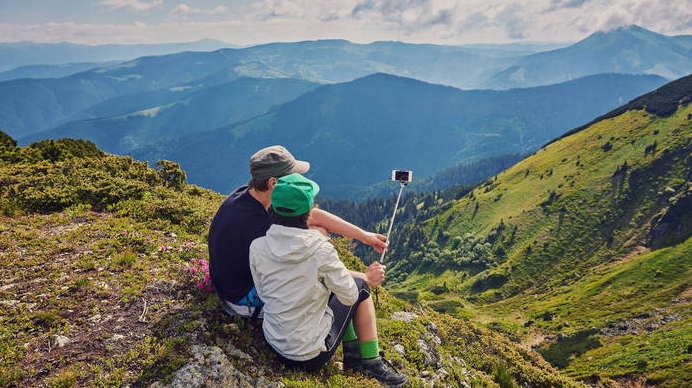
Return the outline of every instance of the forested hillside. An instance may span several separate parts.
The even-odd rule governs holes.
[[[90,140],[100,148],[108,152],[124,154],[130,151],[156,143],[166,144],[187,134],[197,134],[244,121],[267,112],[271,108],[294,99],[316,88],[319,84],[288,78],[270,79],[240,78],[233,81],[208,87],[172,88],[111,99],[103,102],[77,115],[87,118],[69,122],[51,130],[41,132],[21,139],[26,144],[44,139],[76,138]]]
[[[288,370],[278,363],[262,338],[261,323],[224,316],[206,278],[207,264],[206,232],[211,218],[224,196],[185,183],[185,174],[174,162],[160,161],[155,169],[133,159],[104,153],[89,142],[78,140],[43,141],[19,148],[11,137],[0,131],[0,275],[3,281],[0,291],[0,387],[101,387],[108,386],[151,387],[220,385],[238,387],[379,387],[376,381],[356,372],[341,372],[335,360],[314,374]],[[580,388],[585,386],[561,375],[536,353],[518,346],[499,334],[460,319],[412,306],[380,289],[377,316],[381,348],[392,362],[409,376],[412,386],[509,388],[518,386],[534,388]],[[349,241],[333,240],[343,261],[352,269],[363,270],[363,264],[348,251]]]
[[[386,74],[376,74],[349,82],[322,86],[251,120],[205,133],[186,136],[174,142],[167,142],[129,153],[135,158],[152,161],[163,158],[178,161],[187,172],[191,182],[222,192],[228,192],[234,187],[247,181],[247,156],[269,144],[284,144],[297,158],[311,161],[312,167],[308,175],[320,183],[323,195],[332,198],[351,198],[365,186],[387,179],[393,168],[412,169],[418,178],[431,176],[443,169],[464,162],[506,154],[530,152],[563,133],[625,102],[629,99],[660,86],[664,81],[660,77],[611,74],[598,75],[546,87],[503,91],[481,90],[466,91]],[[225,166],[220,170],[210,170],[208,166]]]
[[[460,198],[424,197],[401,208],[402,218],[412,220],[396,226],[387,265],[392,273],[388,284],[399,295],[439,310],[481,322],[538,348],[555,365],[565,369],[569,375],[605,386],[618,381],[623,384],[641,379],[652,386],[681,387],[692,381],[689,346],[692,341],[692,298],[692,201],[692,75],[671,83],[547,145],[516,165],[489,179]],[[386,220],[382,220],[379,231],[385,230]]]

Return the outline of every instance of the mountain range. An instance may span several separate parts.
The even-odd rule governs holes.
[[[552,86],[504,91],[466,91],[385,74],[376,74],[349,82],[322,86],[253,119],[209,132],[185,136],[177,141],[168,141],[128,153],[136,158],[152,161],[166,159],[178,161],[187,172],[189,181],[225,193],[248,179],[247,156],[268,144],[283,144],[296,156],[313,163],[308,175],[320,182],[323,195],[334,198],[347,198],[367,185],[387,179],[393,168],[412,169],[417,176],[422,178],[459,163],[492,156],[531,151],[571,128],[613,108],[633,97],[663,84],[665,80],[658,76],[598,75]],[[209,165],[226,167],[220,170],[209,170]]]
[[[331,40],[268,44],[239,49],[221,49],[211,52],[191,52],[143,57],[121,64],[87,71],[56,79],[18,79],[0,82],[0,127],[15,137],[19,138],[66,123],[76,114],[112,98],[172,88],[214,85],[229,82],[240,77],[267,78],[298,78],[320,83],[346,82],[369,74],[382,72],[462,88],[503,89],[513,87],[551,84],[598,73],[648,73],[674,79],[692,71],[690,36],[667,36],[636,27],[628,27],[607,32],[596,33],[571,46],[528,55],[526,51],[499,46],[491,48],[486,47],[442,46],[393,42],[376,42],[368,44],[357,44],[340,40]],[[551,46],[528,46],[524,50],[547,49]]]
[[[137,44],[125,45],[121,44],[87,45],[66,42],[54,43],[19,42],[5,43],[0,43],[0,72],[23,66],[32,65],[59,65],[88,62],[124,61],[143,56],[171,54],[183,51],[208,51],[237,46],[216,40],[211,39],[199,40],[201,41],[161,44]]]
[[[637,26],[620,27],[608,32],[597,32],[572,46],[526,56],[513,65],[494,75],[484,83],[486,87],[501,88],[524,87],[553,84],[595,73],[612,72],[634,74],[655,74],[673,80],[692,73],[692,36],[665,36]]]

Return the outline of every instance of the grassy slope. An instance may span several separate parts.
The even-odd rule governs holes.
[[[684,175],[689,172],[692,150],[692,105],[686,105],[666,119],[637,109],[602,121],[549,145],[475,190],[473,195],[457,201],[448,211],[426,222],[426,236],[454,254],[452,237],[470,233],[482,238],[491,234],[501,221],[507,225],[493,245],[493,249],[502,246],[507,255],[497,255],[498,264],[489,274],[501,274],[505,282],[474,289],[473,285],[488,275],[487,271],[477,275],[463,266],[435,263],[420,268],[395,288],[403,294],[420,292],[419,299],[428,299],[431,306],[457,307],[456,313],[484,322],[494,322],[495,326],[531,341],[542,335],[561,331],[568,334],[593,325],[599,327],[614,319],[626,319],[667,305],[691,286],[690,240],[653,252],[642,247],[652,217],[676,198],[689,194],[690,187]],[[586,353],[569,372],[578,377],[587,377],[585,370],[601,370],[604,377],[647,372],[654,382],[677,381],[674,371],[689,370],[689,356],[677,349],[677,357],[688,363],[650,363],[645,367],[635,370],[607,360],[625,356],[630,349],[608,344],[601,352]],[[666,338],[682,335],[682,342],[692,340],[687,331],[676,331],[663,328],[651,334]],[[450,292],[440,296],[425,291],[444,284]],[[521,325],[528,319],[536,320],[538,328],[526,329]],[[644,348],[656,354],[659,345],[642,342]],[[558,318],[546,321],[537,318],[546,312]],[[626,161],[629,168],[625,173],[614,174]],[[667,374],[668,379],[653,379],[654,373]],[[655,141],[657,145],[655,152],[645,152]],[[665,194],[666,186],[675,189],[675,194]],[[514,225],[518,229],[514,238],[509,235]]]
[[[213,294],[196,289],[196,279],[185,269],[190,259],[206,258],[205,230],[222,197],[214,192],[179,183],[180,171],[168,165],[167,175],[125,157],[102,154],[91,143],[69,142],[45,142],[33,147],[18,148],[0,132],[0,276],[3,280],[0,290],[0,387],[29,386],[49,386],[144,387],[167,376],[188,361],[190,346],[199,342],[224,348],[234,366],[249,376],[263,375],[271,381],[282,381],[287,387],[326,386],[379,387],[375,381],[355,372],[341,373],[333,362],[316,373],[289,372],[277,363],[262,339],[260,325],[226,317],[219,309]],[[416,344],[420,336],[429,334],[430,321],[436,325],[442,366],[446,371],[436,386],[457,386],[463,380],[476,387],[511,387],[518,383],[525,387],[583,387],[571,379],[561,376],[536,353],[523,349],[502,336],[462,320],[429,311],[419,311],[421,317],[409,323],[389,319],[391,312],[414,308],[383,290],[379,292],[378,325],[383,349],[396,364],[410,375],[413,387],[422,386],[439,368],[423,363],[424,355]],[[348,242],[334,241],[344,262],[353,269],[363,269],[361,262],[348,251]],[[65,335],[70,341],[63,348],[49,342],[52,335]],[[250,360],[233,357],[236,348],[252,356]],[[405,345],[403,356],[393,351],[394,344]],[[511,376],[503,380],[498,368]],[[465,367],[458,357],[466,359]]]

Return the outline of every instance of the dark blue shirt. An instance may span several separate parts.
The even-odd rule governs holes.
[[[251,243],[255,238],[264,236],[271,225],[274,213],[266,211],[262,204],[250,195],[248,186],[244,185],[237,189],[223,202],[212,221],[209,232],[208,241],[211,280],[221,298],[235,303],[248,294],[254,285],[249,265],[249,248]]]

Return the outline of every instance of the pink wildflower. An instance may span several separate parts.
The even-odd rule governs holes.
[[[189,260],[191,261],[189,262],[196,263],[197,263],[197,260],[194,258],[193,258]]]
[[[50,293],[46,293],[44,296],[45,299],[47,299],[51,298],[52,295]]]
[[[204,285],[202,282],[198,282],[197,285],[197,286],[199,290],[203,290],[205,286]]]
[[[190,273],[195,274],[198,272],[198,268],[195,266],[191,266],[189,269]]]
[[[120,232],[124,235],[127,235],[128,231],[127,233],[127,230],[123,230]]]
[[[207,284],[206,289],[208,292],[212,292],[213,291],[213,287],[212,285],[208,285]]]
[[[203,259],[199,259],[199,261],[198,261],[200,265],[204,267],[208,267],[208,263],[207,261]]]

